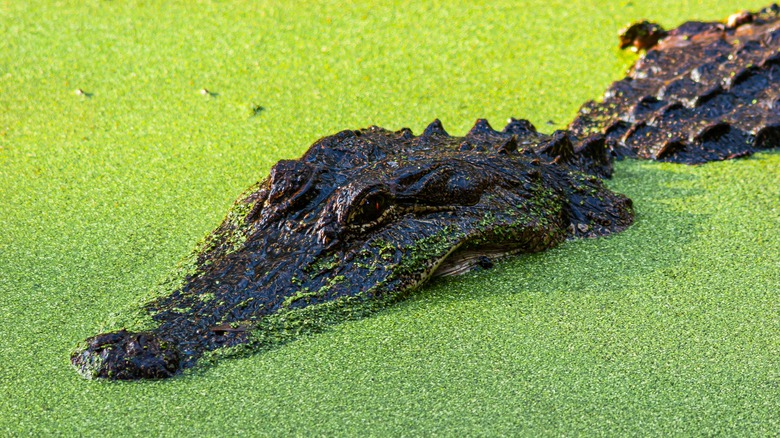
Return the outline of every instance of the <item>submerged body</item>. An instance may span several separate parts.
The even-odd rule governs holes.
[[[774,87],[780,86],[780,75],[774,75],[775,39],[776,7],[731,23],[688,23],[668,33],[652,24],[652,39],[641,29],[633,31],[643,46],[656,44],[624,80],[614,84],[601,103],[587,103],[568,131],[542,135],[527,121],[513,120],[500,132],[481,119],[465,137],[450,137],[437,120],[418,137],[407,129],[393,132],[376,127],[358,131],[345,131],[318,141],[299,159],[277,162],[268,178],[248,190],[160,296],[141,309],[151,322],[137,331],[120,330],[91,337],[70,358],[81,374],[90,378],[128,379],[169,377],[195,364],[205,353],[226,347],[271,345],[337,321],[371,312],[398,299],[434,275],[454,275],[508,254],[543,251],[570,238],[602,236],[625,229],[634,221],[630,200],[605,188],[600,179],[611,175],[611,158],[625,156],[683,162],[699,162],[743,156],[761,148],[778,146],[774,128]],[[732,80],[733,63],[749,71]],[[765,61],[740,64],[733,57]]]

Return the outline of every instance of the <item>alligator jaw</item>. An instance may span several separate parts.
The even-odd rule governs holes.
[[[493,261],[524,252],[524,248],[522,246],[506,244],[496,244],[467,249],[455,248],[445,259],[441,260],[435,271],[433,272],[432,277],[443,277],[459,275],[470,271],[478,267],[485,269],[491,269]]]

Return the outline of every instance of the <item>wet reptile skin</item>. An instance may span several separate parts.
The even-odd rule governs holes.
[[[611,141],[616,156],[695,164],[749,155],[758,150],[776,147],[780,139],[780,35],[779,7],[774,5],[755,14],[743,13],[733,15],[725,22],[688,22],[671,31],[639,60],[624,79],[616,82],[606,91],[602,102],[589,102],[582,106],[577,117],[568,128],[575,134],[580,136],[595,132],[605,133]]]
[[[340,133],[317,141],[299,160],[282,160],[273,167],[269,177],[247,190],[236,202],[224,220],[165,285],[165,292],[140,310],[150,321],[148,329],[137,331],[120,330],[91,337],[71,355],[71,362],[84,377],[115,379],[166,378],[194,365],[205,353],[249,346],[252,351],[322,329],[331,323],[368,314],[398,300],[432,276],[456,274],[478,266],[488,268],[496,258],[516,253],[542,251],[569,239],[601,236],[624,230],[634,221],[630,199],[607,190],[600,179],[612,175],[612,158],[630,157],[694,163],[738,157],[778,145],[779,125],[777,101],[780,73],[778,8],[774,6],[755,14],[741,13],[722,23],[687,23],[669,32],[652,23],[640,23],[625,33],[620,44],[648,50],[625,79],[614,83],[600,103],[587,102],[568,130],[542,135],[528,121],[512,119],[500,132],[481,119],[465,137],[452,137],[436,120],[418,137],[408,129],[392,132],[377,127]]]

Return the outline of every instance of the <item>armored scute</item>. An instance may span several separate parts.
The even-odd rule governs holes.
[[[630,27],[625,34],[642,46],[650,33],[658,41],[633,67],[626,78],[616,82],[608,89],[601,102],[587,102],[569,127],[576,136],[597,132],[606,134],[616,156],[693,164],[746,156],[759,150],[777,147],[780,142],[780,36],[779,6],[773,5],[757,13],[741,12],[733,15],[724,22],[688,22],[669,32],[663,32],[660,26],[645,22],[638,25],[642,32]]]

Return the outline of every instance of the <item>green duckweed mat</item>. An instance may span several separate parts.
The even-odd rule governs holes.
[[[642,162],[619,162],[611,187],[634,198],[638,221],[628,231],[610,238],[572,242],[546,253],[509,259],[492,270],[431,283],[404,302],[370,318],[349,322],[262,354],[231,360],[163,382],[112,383],[83,381],[69,366],[68,355],[78,341],[97,332],[110,314],[137,300],[220,221],[235,197],[280,159],[297,157],[320,136],[374,124],[394,129],[409,125],[416,133],[437,116],[453,134],[464,134],[476,118],[487,117],[496,126],[511,116],[528,118],[545,133],[565,126],[582,102],[596,97],[632,63],[634,55],[616,50],[616,30],[631,21],[648,18],[670,27],[689,19],[720,19],[739,9],[766,6],[760,1],[709,0],[670,2],[609,1],[381,2],[98,1],[0,1],[0,402],[0,435],[393,435],[657,435],[776,434],[780,424],[780,153],[764,153],[748,159],[691,167]]]

